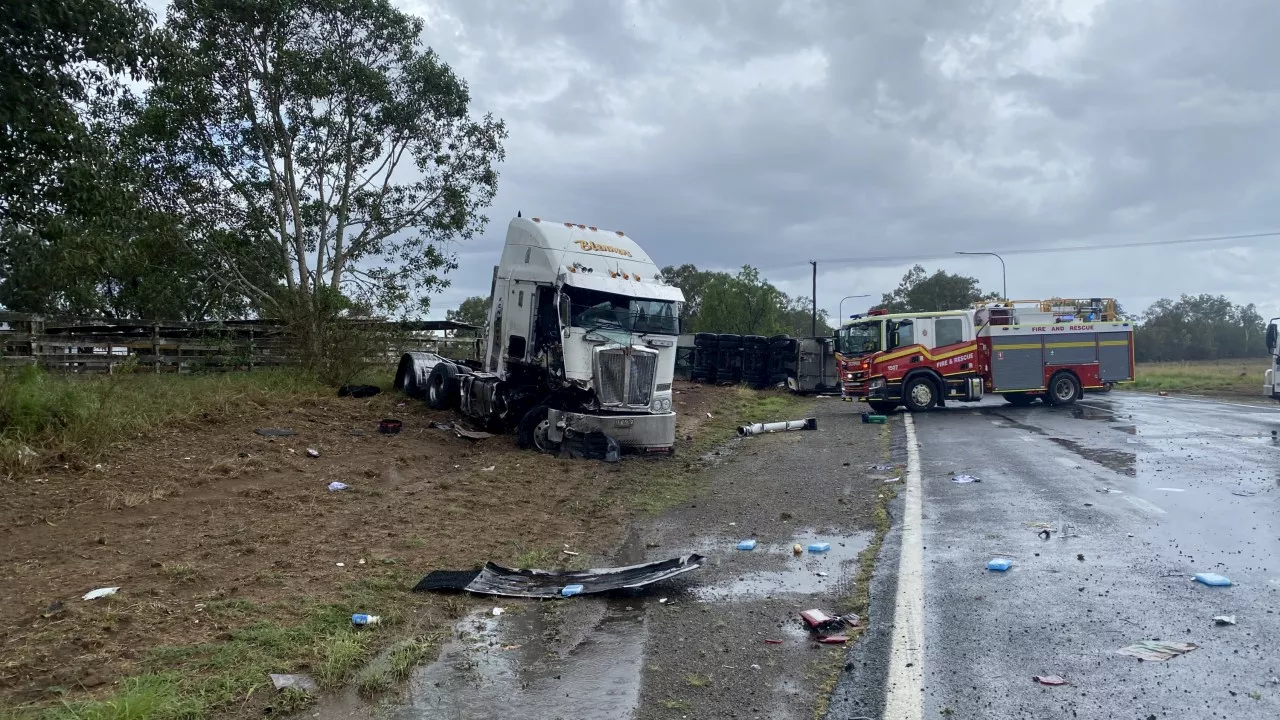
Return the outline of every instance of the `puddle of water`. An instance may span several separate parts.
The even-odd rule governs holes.
[[[513,716],[545,720],[570,717],[588,720],[618,720],[631,716],[638,702],[645,636],[643,614],[644,598],[566,603],[503,603],[509,611],[495,618],[489,608],[469,614],[455,626],[455,632],[436,662],[418,669],[411,680],[407,703],[387,715],[394,720],[465,720]]]
[[[751,553],[765,556],[766,569],[751,569],[725,581],[710,585],[700,585],[690,590],[697,599],[708,602],[758,598],[779,595],[812,595],[835,591],[849,583],[856,574],[856,557],[869,544],[870,534],[835,536],[806,531],[797,534],[787,543],[760,545]],[[829,542],[832,548],[824,553],[804,553],[798,556],[793,554],[793,545],[797,543],[805,547],[814,542]]]
[[[1070,450],[1081,457],[1095,462],[1116,472],[1127,475],[1136,475],[1136,455],[1132,453],[1106,449],[1088,448],[1075,441],[1057,437],[1050,437],[1051,441]]]
[[[1073,418],[1080,419],[1100,421],[1115,421],[1115,414],[1109,409],[1103,409],[1086,405],[1075,405],[1070,408],[1070,413]]]

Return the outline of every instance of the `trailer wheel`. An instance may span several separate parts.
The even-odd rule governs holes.
[[[551,440],[548,436],[548,430],[550,426],[549,409],[546,405],[538,405],[528,411],[519,422],[517,428],[517,437],[518,445],[524,449],[535,449],[540,452],[553,454],[559,451],[559,444]]]
[[[903,394],[903,403],[910,412],[923,412],[933,409],[938,403],[938,392],[936,386],[927,376],[917,376],[906,383]]]
[[[1031,405],[1036,398],[1036,396],[1024,393],[1003,393],[1004,399],[1012,405],[1019,407],[1025,407]]]
[[[875,413],[885,415],[893,412],[899,403],[888,401],[868,401],[868,405]]]
[[[1072,373],[1063,371],[1052,376],[1045,398],[1050,405],[1071,405],[1080,397],[1081,391],[1080,383]]]
[[[432,370],[428,378],[426,392],[427,403],[430,408],[436,410],[447,410],[454,406],[458,394],[457,368],[449,362],[439,362]]]

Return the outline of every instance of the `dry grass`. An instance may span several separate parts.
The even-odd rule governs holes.
[[[1191,362],[1145,363],[1137,365],[1135,382],[1121,387],[1128,389],[1150,392],[1160,391],[1262,398],[1262,384],[1264,372],[1269,366],[1269,360],[1265,358]]]

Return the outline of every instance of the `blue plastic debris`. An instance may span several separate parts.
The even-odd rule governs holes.
[[[757,539],[743,539],[736,545],[737,549],[743,551],[749,551],[754,550],[757,544]]]
[[[807,548],[810,553],[822,553],[830,550],[830,543],[822,542],[818,543],[813,543],[808,545]]]
[[[987,569],[989,570],[1002,572],[1008,570],[1012,565],[1012,561],[1004,558],[994,558],[987,563]]]
[[[583,585],[579,584],[571,584],[573,585],[568,585],[562,588],[561,593],[562,597],[570,597],[583,592]]]
[[[1193,579],[1208,586],[1220,587],[1231,586],[1233,583],[1229,578],[1215,573],[1197,573]]]

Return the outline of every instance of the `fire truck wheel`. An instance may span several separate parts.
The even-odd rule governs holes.
[[[1068,372],[1059,372],[1052,377],[1046,399],[1052,405],[1072,405],[1081,395],[1081,385],[1074,375]]]
[[[931,410],[936,406],[938,397],[936,386],[928,377],[919,376],[910,380],[904,387],[903,403],[910,412],[921,412]]]
[[[1031,405],[1035,401],[1036,396],[1024,393],[1006,393],[1003,396],[1006,401],[1015,406],[1024,407]]]
[[[897,403],[886,401],[868,401],[868,405],[875,413],[885,415],[893,412],[897,408]]]

